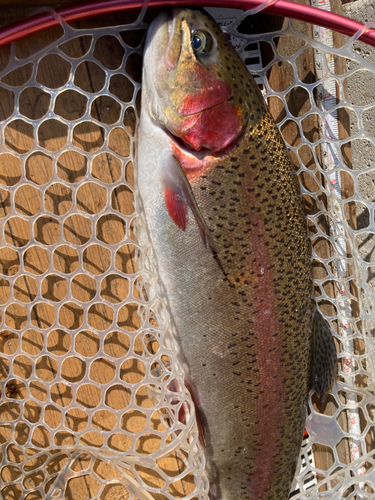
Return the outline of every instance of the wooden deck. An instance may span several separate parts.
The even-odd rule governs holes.
[[[96,158],[91,167],[92,180],[81,184],[74,194],[69,185],[77,186],[86,175],[88,167],[85,153],[96,151],[103,144],[103,128],[87,121],[75,129],[72,143],[82,149],[82,154],[63,150],[67,139],[67,127],[57,120],[50,120],[38,130],[37,139],[46,152],[31,155],[25,165],[25,177],[34,184],[21,185],[14,195],[14,205],[18,214],[4,227],[5,241],[15,248],[0,248],[0,265],[3,275],[14,276],[22,264],[17,249],[24,247],[33,236],[37,242],[23,256],[24,270],[31,274],[20,275],[15,284],[16,299],[25,304],[32,302],[37,292],[37,277],[45,273],[50,265],[51,273],[41,281],[42,296],[49,302],[63,304],[58,313],[62,328],[51,331],[46,342],[40,330],[54,325],[56,309],[47,303],[40,304],[32,310],[32,328],[22,335],[22,349],[31,356],[42,353],[44,344],[54,356],[64,356],[72,346],[71,332],[82,324],[84,314],[83,305],[97,295],[98,301],[88,312],[88,323],[97,333],[87,330],[79,331],[74,339],[76,352],[88,360],[86,364],[78,357],[70,356],[61,368],[61,375],[67,382],[54,385],[51,394],[56,407],[66,407],[73,400],[69,384],[83,380],[88,369],[92,380],[100,384],[107,384],[113,379],[117,361],[131,348],[132,334],[141,326],[136,307],[126,306],[120,313],[118,323],[128,334],[114,330],[105,340],[106,357],[96,358],[101,333],[112,322],[113,310],[108,303],[117,304],[126,298],[131,290],[136,298],[139,290],[125,275],[136,273],[135,245],[128,243],[119,248],[115,257],[113,273],[101,281],[100,277],[112,264],[108,248],[99,244],[117,244],[127,232],[134,242],[133,226],[124,224],[124,219],[134,213],[133,193],[125,184],[111,188],[123,176],[130,186],[134,185],[133,163],[126,162],[131,146],[129,136],[119,127],[110,132],[110,148],[117,156],[105,152]],[[22,154],[28,152],[34,143],[34,129],[24,121],[17,121],[4,131],[5,142],[10,154],[0,156],[0,218],[8,214],[11,204],[12,188],[22,177],[21,162],[11,152]],[[101,431],[113,428],[116,413],[127,406],[130,392],[124,387],[116,386],[107,396],[113,412],[104,410],[93,417],[92,426],[95,430],[81,438],[81,443],[96,448],[104,442]],[[19,97],[20,112],[31,120],[41,118],[49,107],[50,95],[35,87],[25,90]],[[38,68],[37,82],[55,89],[65,82],[70,70],[65,61],[51,55]],[[1,27],[24,18],[46,5],[45,1],[0,0]],[[16,43],[16,56],[23,60],[58,39],[63,32],[60,26],[24,38]],[[75,120],[84,114],[87,105],[83,95],[71,89],[56,99],[54,111],[67,120]],[[49,383],[55,376],[57,368],[54,358],[46,354],[38,358],[35,369],[38,378],[32,386],[33,396],[42,401],[46,393],[44,381]],[[104,73],[97,65],[86,63],[75,72],[75,84],[86,92],[96,93],[102,86]],[[108,96],[96,100],[90,114],[105,126],[115,123],[119,115],[119,105]],[[78,500],[95,497],[96,479],[88,474],[69,482],[66,498]],[[71,408],[65,418],[70,432],[62,432],[55,444],[71,443],[75,433],[87,426],[88,416],[81,408]],[[122,58],[122,48],[107,37],[98,45],[96,56],[108,69],[117,68]],[[76,28],[96,27],[128,23],[131,13],[117,13],[73,23]],[[18,331],[24,327],[26,315],[25,307],[17,303],[3,311],[6,325]],[[121,365],[122,378],[129,384],[140,382],[146,370],[140,361],[128,360]],[[111,83],[111,92],[126,103],[133,94],[133,85],[120,73]],[[14,108],[14,95],[0,86],[0,121],[9,117]],[[273,67],[269,76],[270,85],[276,89],[288,84],[288,69],[285,65]],[[288,95],[296,116],[300,116],[309,104],[302,89],[297,88]],[[0,352],[11,353],[18,349],[19,336],[5,330],[0,335]],[[122,424],[122,429],[136,433],[144,427],[145,413],[134,411]],[[29,77],[31,66],[26,66],[8,75],[1,81],[12,86],[22,85]],[[86,383],[78,394],[85,407],[90,408],[100,396],[95,386]],[[16,375],[28,379],[33,368],[28,355],[19,355],[14,366]],[[298,67],[305,79],[314,79],[313,52],[307,50]],[[175,454],[157,464],[170,476],[179,475],[182,464]],[[15,447],[9,451],[9,460],[14,464],[2,472],[3,485],[17,477],[18,471]],[[70,57],[81,58],[87,49],[88,39],[82,38],[76,43],[68,43],[65,48]],[[118,478],[118,472],[108,463],[98,460],[95,464],[96,474],[104,479]],[[153,434],[138,441],[138,451],[148,454],[161,444]],[[101,498],[124,500],[129,494],[117,484],[110,484]],[[43,417],[51,428],[57,428],[61,422],[61,413],[52,404]],[[192,477],[176,483],[173,493],[178,499],[193,490]],[[145,467],[138,470],[147,484],[162,487],[162,478]],[[115,450],[126,451],[130,442],[127,434],[116,433],[112,443]],[[141,59],[134,56],[125,69],[140,82]],[[99,213],[107,203],[119,214],[102,215],[95,229],[88,216]],[[6,388],[14,393],[16,400],[23,400],[27,394],[26,384],[19,383]],[[285,140],[293,145],[300,139],[292,121],[284,132]],[[275,120],[280,121],[284,109],[276,98],[268,102]],[[317,466],[328,467],[331,459],[323,448],[315,453]],[[135,113],[130,109],[123,122],[132,137],[135,133]],[[4,500],[19,498],[19,490],[15,485],[1,488]],[[0,299],[3,304],[9,298],[9,285],[5,277],[0,281]],[[95,230],[99,241],[81,254],[76,247],[88,241]],[[0,52],[0,71],[8,64],[10,47],[1,47]],[[26,402],[25,413],[37,417],[40,407],[36,402]],[[35,442],[41,446],[50,447],[47,433],[35,433]],[[316,117],[312,116],[305,126],[313,138],[318,129]],[[37,215],[43,206],[48,213],[38,219],[33,227],[22,218]],[[63,233],[67,243],[59,246],[52,255],[45,246],[57,242]],[[27,478],[29,489],[35,488],[40,480],[38,473],[31,472]],[[84,470],[90,457],[82,453],[74,467]],[[59,222],[75,203],[80,212],[66,218],[61,229]],[[333,415],[337,408],[329,397],[323,411]],[[47,5],[57,8],[80,1],[51,1]],[[302,161],[313,169],[311,153],[307,148]],[[17,429],[16,440],[20,445],[26,430],[20,425]],[[341,116],[342,134],[347,133],[348,116]],[[144,388],[138,395],[147,408],[148,396]],[[6,375],[8,368],[0,358],[0,377]],[[133,352],[142,352],[143,344],[136,338]],[[162,428],[161,420],[156,415],[152,427],[157,430]],[[54,177],[57,181],[46,191],[42,187]],[[342,189],[349,194],[353,188],[348,180]],[[279,49],[287,52],[295,49],[290,43]],[[0,444],[10,437],[0,430]],[[281,22],[266,17],[267,25]],[[343,461],[347,460],[348,448],[342,450]],[[311,187],[315,180],[311,177],[304,180]],[[61,468],[68,458],[62,458],[56,468]],[[129,36],[129,43],[137,43],[134,34]],[[54,154],[61,152],[54,169]],[[329,248],[322,248],[323,255],[329,256]],[[107,185],[107,189],[95,182],[95,178]],[[154,499],[161,500],[165,496],[154,494]],[[9,402],[9,419],[14,409]],[[264,56],[267,59],[267,47],[263,46]],[[317,277],[321,271],[317,265],[315,272]],[[349,215],[355,224],[355,213]],[[119,158],[124,158],[125,168]]]

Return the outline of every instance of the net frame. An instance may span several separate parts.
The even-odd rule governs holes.
[[[299,4],[286,0],[208,0],[203,4],[208,7],[227,7],[246,10],[250,14],[262,11],[281,16],[304,21],[337,31],[348,36],[358,36],[364,42],[375,47],[375,32],[370,26],[366,28],[363,24],[332,12],[303,4]],[[99,1],[101,0],[78,5],[65,7],[47,12],[43,12],[23,21],[18,22],[10,26],[0,29],[0,46],[11,42],[35,32],[48,28],[57,24],[62,20],[67,22],[114,12],[137,8],[152,7],[184,6],[184,0],[149,0],[145,2],[141,0],[113,0]],[[202,0],[192,0],[191,6],[203,6]]]
[[[365,495],[369,492],[363,491],[361,484],[365,484],[365,479],[364,477],[362,483],[359,483],[355,477],[351,477],[348,467],[346,470],[338,472],[333,476],[328,473],[328,478],[319,485],[330,482],[329,486],[332,490],[329,494],[331,499],[335,497],[331,495],[341,494],[344,489],[348,490],[353,483],[355,486],[354,491],[354,495]],[[314,426],[320,417],[320,413],[315,411],[316,410],[310,401],[311,416],[312,415],[314,416],[310,418],[310,437],[312,437],[312,440],[303,452],[306,457],[308,448],[314,443],[314,438],[316,439],[316,435],[314,436]],[[65,482],[71,477],[76,477],[80,475],[75,471],[68,471],[68,474],[61,474],[58,480],[54,489],[54,493],[58,493],[58,485],[61,484],[61,491],[63,491],[65,487]],[[122,480],[126,486],[128,492],[135,497],[142,494],[136,488],[132,491],[132,487],[135,487],[134,480],[132,484],[132,478],[126,477],[127,478]],[[371,404],[372,399],[372,395],[367,391],[357,391],[359,396],[363,396],[362,403],[364,402],[364,408]],[[361,467],[365,460],[369,463],[372,464],[371,453],[369,453],[368,456],[363,457],[362,456],[358,462],[358,468],[362,468]],[[339,392],[348,388],[344,383],[336,388],[334,394],[334,395],[338,401],[340,399]],[[202,469],[202,457],[200,453],[196,451],[197,455],[196,456],[196,463],[194,464],[197,469]],[[317,491],[306,494],[305,493],[299,498],[317,498]],[[371,467],[367,467],[365,474],[370,477],[369,484],[371,483],[372,479],[372,465]],[[199,494],[204,496],[205,495],[204,491],[207,490],[207,486],[204,482],[204,477],[203,477],[202,481],[203,481],[200,493]],[[151,271],[153,267],[152,260],[152,256],[148,255],[145,260],[149,259],[149,263],[147,265]],[[194,430],[194,426],[192,423],[194,420],[192,412],[192,416],[189,421],[191,426],[190,431],[191,429],[196,436],[196,430]],[[142,234],[142,227],[140,223],[139,229],[140,233],[138,237],[141,242],[143,237]],[[189,394],[182,394],[182,402],[180,405],[184,404],[184,398],[189,399]],[[268,86],[268,95],[276,95],[274,91]],[[289,31],[284,32],[284,34],[292,33],[294,28],[290,25],[288,29]],[[274,32],[268,36],[268,41],[272,41],[275,35]],[[142,478],[140,478],[139,474],[134,474],[137,477],[138,481],[143,482]],[[320,44],[315,44],[318,50],[322,48]],[[77,456],[73,453],[72,457],[73,463]],[[355,497],[350,490],[350,498],[355,498]],[[303,187],[303,193],[308,194],[305,187]],[[336,228],[339,233],[340,230],[340,226],[339,228],[336,223]],[[90,458],[92,467],[94,458]],[[146,492],[144,498],[150,498]],[[330,217],[333,215],[327,212],[327,216]],[[367,431],[370,428],[370,424],[366,427]],[[72,38],[77,35],[75,32],[72,36]],[[283,123],[280,124],[280,126],[288,120],[285,119]],[[252,37],[252,40],[254,40],[258,37]],[[156,282],[154,282],[154,286],[157,288]],[[337,480],[337,484],[335,486],[334,481]],[[298,56],[298,53],[294,58],[295,60]],[[314,417],[318,419],[317,421],[314,421]],[[339,56],[340,51],[336,51]],[[148,278],[150,282],[152,282],[151,278]],[[173,340],[168,341],[173,344]],[[358,358],[361,363],[362,358]],[[155,393],[150,395],[155,397]],[[71,28],[66,27],[67,31]],[[294,149],[297,153],[298,148]],[[323,493],[322,497],[327,496]],[[174,347],[171,347],[172,352],[173,351]],[[201,472],[197,475],[200,477]],[[63,22],[61,18],[59,22]],[[333,54],[336,50],[332,50]],[[353,57],[354,61],[357,58]],[[157,276],[154,276],[155,281]],[[302,488],[303,486],[301,483],[300,485]],[[104,492],[104,485],[102,489]],[[231,27],[227,30],[230,31]],[[193,447],[193,449],[195,445],[195,441]],[[259,40],[261,38],[258,36]],[[345,405],[343,407],[345,410]],[[133,469],[133,474],[134,472],[134,467]],[[302,483],[304,481],[299,481]],[[311,43],[311,40],[308,41]],[[277,51],[276,46],[275,49]],[[267,87],[267,83],[265,86]],[[166,367],[167,369],[170,367]],[[285,97],[285,91],[284,94]]]
[[[331,29],[348,36],[359,35],[362,41],[370,45],[375,46],[375,32],[371,29],[366,28],[363,24],[340,15],[303,4],[294,3],[287,0],[208,0],[203,4],[207,7],[227,7],[246,10],[248,14],[263,11],[268,13],[304,21]],[[0,46],[6,44],[30,34],[48,28],[57,24],[63,20],[67,22],[108,13],[131,9],[149,7],[171,7],[184,6],[184,0],[149,0],[145,2],[141,0],[112,0],[104,1],[100,0],[79,5],[64,7],[39,14],[25,20],[0,29]],[[202,0],[192,0],[191,5],[203,6]]]

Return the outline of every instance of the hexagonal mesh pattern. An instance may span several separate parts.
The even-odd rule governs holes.
[[[0,289],[1,315],[0,348],[0,492],[4,499],[81,498],[145,499],[206,498],[208,489],[190,396],[184,386],[171,327],[137,202],[133,163],[140,101],[141,43],[145,27],[140,21],[127,26],[76,30],[63,24],[64,33],[58,40],[35,54],[21,56],[11,50],[9,63],[0,75],[1,114],[0,177]],[[315,293],[318,303],[335,330],[340,353],[339,383],[322,409],[312,398],[307,426],[310,437],[302,452],[307,465],[297,477],[300,498],[369,498],[375,490],[374,463],[370,453],[374,443],[373,365],[372,356],[375,322],[373,315],[373,194],[365,188],[375,175],[374,137],[366,127],[366,114],[374,112],[375,95],[369,93],[362,102],[351,102],[346,83],[364,71],[375,72],[373,64],[361,58],[352,42],[334,53],[346,71],[328,72],[329,49],[306,35],[306,29],[289,24],[268,35],[243,36],[247,44],[261,41],[269,59],[260,71],[272,111],[286,140],[300,179],[311,235],[315,274]],[[339,103],[355,137],[343,136],[336,140],[338,164],[329,171],[325,165],[326,145],[332,144],[327,118],[329,110],[321,108],[321,89],[334,79]],[[321,81],[308,79],[303,61],[315,56],[321,53],[326,72]],[[306,96],[299,110],[294,104],[297,94]],[[319,485],[304,493],[311,476]],[[283,79],[276,78],[272,69],[282,66]],[[356,160],[357,151],[367,152],[361,163]],[[180,419],[182,405],[187,418]]]
[[[65,36],[55,44],[21,62],[12,61],[2,75],[1,91],[14,108],[3,110],[1,162],[1,203],[0,292],[2,305],[0,343],[1,404],[0,408],[1,478],[3,498],[28,498],[31,489],[33,498],[152,498],[142,487],[152,492],[163,490],[165,496],[195,495],[202,487],[200,477],[203,461],[195,445],[196,437],[193,408],[183,386],[183,375],[176,363],[168,316],[156,290],[154,267],[149,261],[147,248],[141,248],[135,235],[134,182],[133,154],[139,103],[137,99],[141,66],[140,43],[145,31],[127,27],[78,33],[65,25]],[[182,424],[177,417],[182,405],[190,416]]]

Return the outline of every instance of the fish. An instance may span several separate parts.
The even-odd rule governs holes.
[[[334,383],[337,371],[337,354],[331,331],[312,298],[311,251],[298,182],[284,143],[255,81],[218,26],[208,14],[198,9],[178,9],[163,12],[151,22],[145,44],[137,160],[137,182],[140,206],[146,225],[160,281],[160,288],[168,307],[179,348],[179,356],[197,412],[200,441],[204,447],[210,500],[284,500],[288,497],[302,440],[309,392],[314,389],[322,402]]]

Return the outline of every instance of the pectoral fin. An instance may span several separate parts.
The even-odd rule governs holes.
[[[162,170],[162,181],[164,188],[164,194],[166,207],[170,216],[176,225],[184,231],[187,224],[187,207],[189,207],[193,214],[197,223],[204,246],[208,243],[212,250],[215,251],[215,245],[210,231],[201,214],[188,180],[179,163],[175,157],[171,154],[164,160],[164,164]]]
[[[187,203],[184,196],[177,190],[166,187],[164,194],[166,207],[170,216],[176,225],[181,229],[185,231],[187,223]]]
[[[312,319],[313,351],[312,373],[311,384],[311,388],[315,389],[316,393],[322,405],[324,403],[327,393],[331,391],[335,382],[337,374],[337,354],[336,349],[330,328],[327,322],[318,310],[315,310]]]

